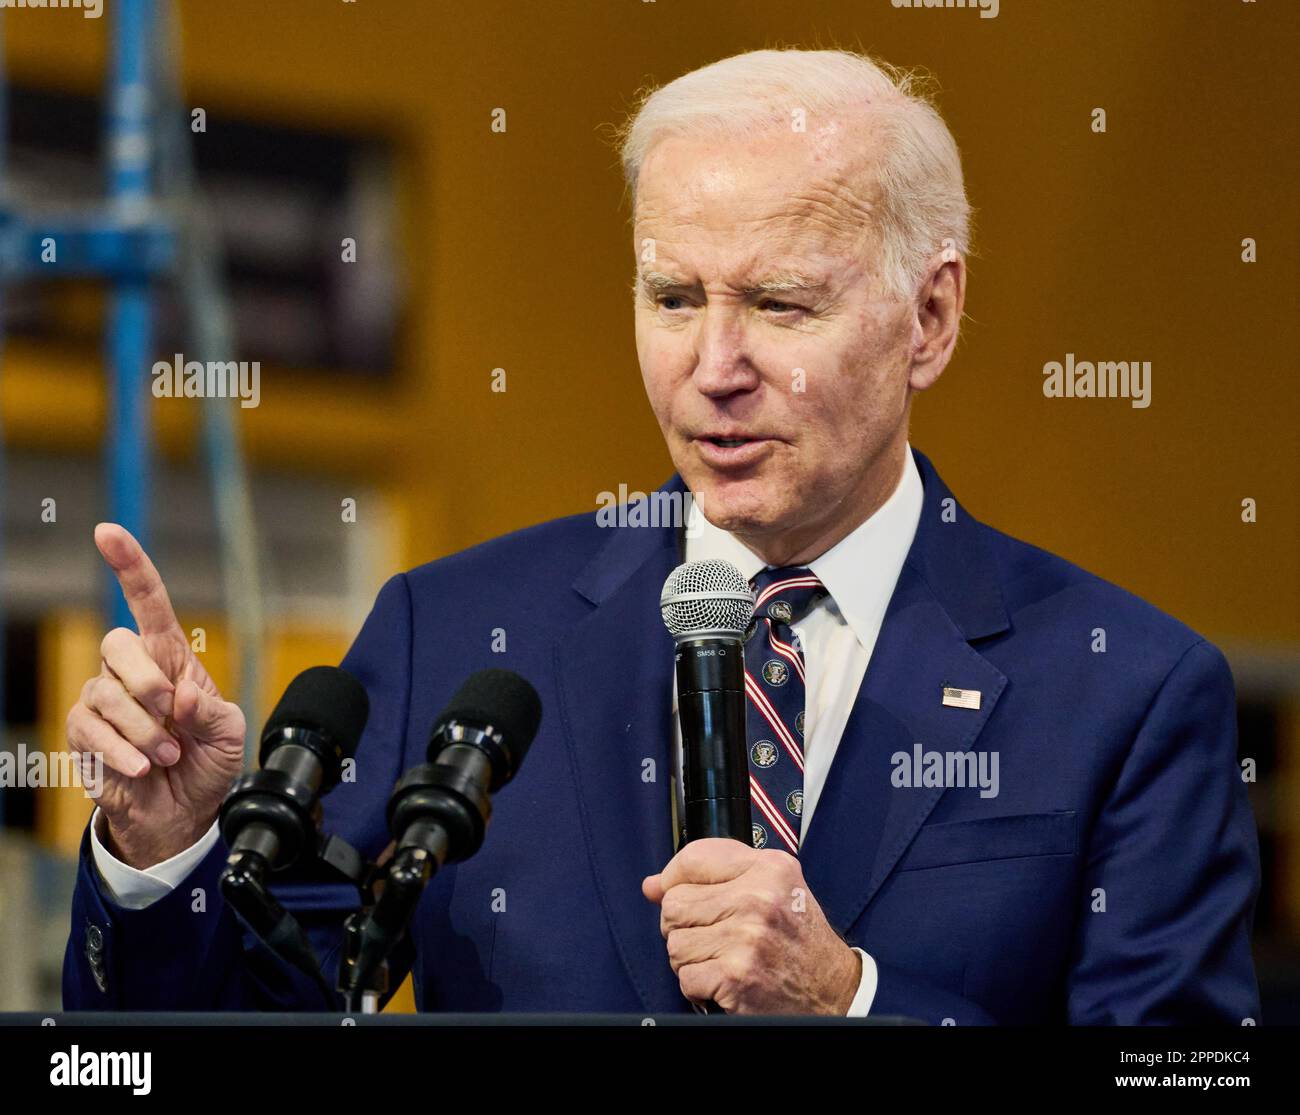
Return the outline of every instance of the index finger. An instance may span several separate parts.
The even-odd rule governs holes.
[[[157,570],[137,540],[123,527],[114,523],[100,523],[95,527],[94,538],[97,548],[115,574],[140,635],[177,635],[184,641],[184,633],[174,612],[167,591]]]

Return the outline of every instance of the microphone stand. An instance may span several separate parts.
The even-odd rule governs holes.
[[[338,1005],[335,992],[326,981],[310,941],[297,920],[272,895],[265,881],[268,870],[267,859],[257,849],[246,849],[231,856],[221,876],[221,891],[226,902],[260,941],[278,958],[309,977],[322,995],[328,1008],[336,1009]],[[375,877],[380,869],[337,835],[318,836],[313,858],[356,887],[364,907],[372,902]],[[377,1009],[377,998],[370,1012]],[[358,916],[355,912],[348,921]]]
[[[344,948],[337,986],[346,1010],[372,1014],[388,986],[389,956],[402,940],[428,882],[448,858],[454,844],[459,851],[457,858],[465,858],[480,846],[491,810],[487,793],[462,771],[429,761],[413,768],[400,779],[388,805],[389,828],[401,842],[382,872],[383,890],[378,900],[351,914],[345,924]],[[486,767],[486,755],[475,750],[471,756],[476,767]]]
[[[343,952],[339,970],[338,989],[346,1013],[376,1014],[380,998],[389,988],[389,955],[404,935],[425,887],[440,861],[423,847],[404,847],[389,863],[383,875],[383,891],[377,903],[372,898],[345,920]]]

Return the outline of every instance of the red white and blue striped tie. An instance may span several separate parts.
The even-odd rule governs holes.
[[[827,590],[807,568],[764,568],[751,582],[755,592],[754,622],[746,642],[747,741],[749,746],[750,783],[754,846],[780,848],[798,856],[803,803],[803,749],[806,689],[804,656],[792,628]]]

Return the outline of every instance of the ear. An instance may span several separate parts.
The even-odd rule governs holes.
[[[966,272],[964,258],[958,254],[953,259],[941,260],[918,292],[913,328],[913,344],[909,383],[913,390],[925,390],[936,382],[946,367],[956,344],[964,303]]]

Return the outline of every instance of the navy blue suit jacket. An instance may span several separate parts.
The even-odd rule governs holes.
[[[920,523],[800,855],[807,882],[834,929],[876,958],[880,979],[872,1013],[909,1015],[935,1023],[1239,1023],[1260,1014],[1249,939],[1259,875],[1257,837],[1237,761],[1233,680],[1221,651],[1158,609],[1054,556],[974,521],[954,500],[926,457],[916,453],[925,491]],[[383,806],[400,773],[422,760],[433,718],[469,672],[489,667],[513,668],[537,686],[545,711],[521,774],[498,795],[486,843],[476,857],[438,873],[426,892],[411,932],[416,999],[421,1010],[669,1013],[688,1010],[669,964],[656,907],[641,897],[640,882],[671,859],[671,641],[657,613],[660,586],[679,559],[677,532],[669,527],[601,527],[590,513],[526,529],[391,578],[343,664],[367,686],[372,707],[352,782],[326,798],[325,825],[373,857],[388,843]],[[122,909],[103,894],[85,841],[63,978],[66,1009],[321,1009],[319,993],[247,936],[220,897],[221,841],[179,889],[141,912]],[[929,752],[997,752],[1000,790],[892,786],[893,756],[919,743]],[[333,980],[343,915],[356,898],[345,886],[287,878],[277,892],[308,928]],[[943,685],[980,691],[979,709],[943,706]],[[505,632],[506,653],[493,652],[494,633]]]

